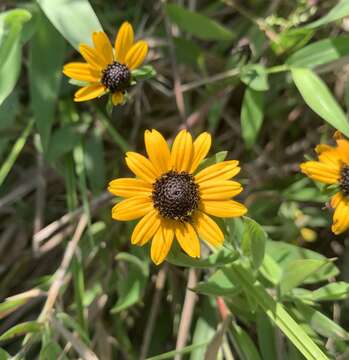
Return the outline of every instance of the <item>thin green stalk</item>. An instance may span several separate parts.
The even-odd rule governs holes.
[[[126,152],[130,150],[130,147],[126,140],[124,139],[112,125],[106,117],[102,114],[100,114],[98,118],[106,129],[112,138],[116,145],[118,145],[123,152]]]
[[[276,73],[289,71],[290,69],[288,65],[286,64],[282,64],[284,65],[279,65],[268,68],[266,70],[267,73],[270,74]]]
[[[20,153],[23,148],[30,133],[34,124],[34,119],[31,119],[27,125],[18,139],[13,146],[7,158],[3,164],[0,169],[0,186],[2,185],[12,168]]]

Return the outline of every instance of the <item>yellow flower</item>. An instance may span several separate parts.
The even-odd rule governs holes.
[[[116,220],[126,221],[141,218],[135,228],[131,237],[132,244],[143,245],[152,239],[151,246],[151,258],[155,264],[159,264],[165,260],[175,237],[183,250],[191,257],[200,257],[199,237],[214,246],[221,246],[225,237],[216,222],[208,215],[219,217],[235,217],[244,215],[247,210],[245,206],[231,199],[243,190],[240,183],[229,180],[240,172],[237,160],[224,161],[207,167],[196,173],[199,164],[206,156],[211,146],[211,136],[207,132],[203,133],[193,142],[191,135],[186,130],[182,130],[176,137],[173,143],[171,151],[162,135],[156,130],[146,130],[145,135],[145,146],[148,158],[134,152],[127,152],[126,157],[126,163],[130,170],[135,174],[137,178],[122,178],[111,181],[108,189],[112,194],[127,198],[114,206],[112,210],[112,217]]]
[[[333,219],[332,231],[336,234],[344,233],[349,227],[349,141],[345,139],[337,133],[336,138],[336,146],[334,147],[324,144],[318,145],[315,150],[318,155],[318,161],[309,161],[301,164],[301,171],[314,180],[330,185],[338,185],[338,191],[331,199],[331,207],[335,209]]]
[[[84,44],[80,45],[79,50],[86,62],[75,62],[69,63],[64,66],[63,73],[70,78],[80,81],[88,83],[88,85],[84,86],[75,93],[74,101],[80,102],[90,100],[99,97],[107,92],[112,93],[112,101],[115,106],[124,102],[124,94],[131,85],[132,77],[131,71],[137,68],[143,63],[148,51],[148,46],[146,42],[141,40],[134,43],[134,34],[132,26],[128,22],[124,22],[118,32],[115,42],[114,50],[108,38],[104,32],[93,32],[92,37],[94,48]]]

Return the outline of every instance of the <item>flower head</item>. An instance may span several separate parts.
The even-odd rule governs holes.
[[[339,234],[345,231],[349,228],[349,141],[343,138],[340,134],[336,133],[336,146],[334,147],[325,144],[321,144],[316,147],[315,150],[318,155],[318,161],[309,161],[301,164],[301,171],[314,180],[318,181],[325,184],[334,186],[337,190],[330,203],[331,207],[335,209],[333,217],[333,221],[332,230],[335,234]]]
[[[112,101],[115,106],[124,102],[124,96],[126,92],[131,85],[132,77],[132,70],[136,69],[143,63],[148,51],[148,46],[146,42],[141,40],[134,43],[134,34],[132,26],[128,22],[124,22],[118,32],[115,42],[114,49],[105,32],[94,32],[92,35],[93,47],[83,44],[80,45],[79,50],[86,62],[75,62],[69,63],[64,66],[63,73],[70,78],[86,83],[86,86],[84,86],[75,93],[74,101],[80,102],[89,100],[99,97],[108,92],[112,94]]]
[[[214,246],[222,245],[224,238],[223,233],[217,224],[209,215],[220,217],[235,217],[244,215],[247,210],[245,206],[231,199],[243,190],[241,184],[230,179],[240,172],[237,160],[224,161],[207,167],[197,172],[199,164],[206,156],[211,146],[211,137],[207,132],[203,133],[193,142],[191,135],[186,130],[182,130],[176,137],[170,150],[163,136],[155,130],[146,130],[145,135],[145,145],[148,158],[134,152],[127,152],[126,157],[126,163],[130,170],[135,174],[136,178],[122,178],[111,181],[108,189],[112,194],[127,198],[114,206],[112,210],[112,217],[116,220],[126,221],[141,218],[135,228],[131,237],[132,244],[143,245],[151,240],[151,257],[154,263],[159,264],[165,260],[175,237],[183,250],[191,257],[200,257],[199,237]]]

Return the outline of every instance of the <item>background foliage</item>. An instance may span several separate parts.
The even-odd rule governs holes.
[[[6,1],[0,3],[0,210],[1,214],[0,317],[0,358],[33,359],[165,359],[170,358],[267,360],[296,359],[348,359],[349,321],[348,235],[335,236],[330,232],[331,212],[322,208],[328,199],[323,189],[300,174],[299,165],[305,155],[314,156],[313,147],[320,142],[330,142],[335,128],[349,137],[347,114],[349,105],[349,1],[285,0],[160,1],[62,0]],[[209,160],[213,162],[225,157],[240,160],[243,168],[240,179],[246,188],[240,198],[249,208],[248,218],[225,221],[226,239],[224,248],[211,254],[206,247],[199,261],[188,258],[174,247],[166,264],[159,268],[149,262],[148,249],[131,246],[129,240],[133,224],[114,222],[110,218],[111,197],[105,190],[109,180],[127,173],[123,159],[124,152],[130,149],[143,151],[143,131],[148,128],[157,128],[170,139],[185,125],[194,135],[206,130],[213,133],[216,156]],[[80,42],[89,43],[91,32],[103,28],[112,39],[123,20],[130,20],[139,36],[146,39],[150,46],[148,61],[157,71],[157,76],[134,87],[128,105],[110,109],[105,98],[82,104],[72,102],[74,87],[61,73],[64,62],[79,59],[77,49]]]

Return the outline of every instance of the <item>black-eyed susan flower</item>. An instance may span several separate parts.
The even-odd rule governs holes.
[[[326,144],[321,144],[317,146],[315,150],[318,155],[318,161],[309,161],[301,164],[301,171],[311,178],[324,184],[331,185],[337,190],[334,196],[332,196],[330,203],[331,207],[335,209],[333,219],[332,231],[336,234],[340,234],[349,229],[349,141],[345,139],[337,133],[336,138],[336,146],[333,147]]]
[[[93,99],[99,97],[108,92],[112,94],[112,101],[115,106],[124,102],[124,96],[131,85],[132,81],[132,70],[136,69],[143,63],[148,51],[148,46],[146,42],[142,40],[134,42],[134,34],[133,29],[130,23],[124,22],[118,32],[115,42],[114,49],[105,32],[95,32],[92,34],[93,48],[85,44],[80,45],[79,50],[86,62],[75,62],[69,63],[64,66],[63,73],[70,78],[87,83],[75,93],[74,100],[79,102]]]
[[[112,217],[116,220],[126,221],[141,218],[134,230],[131,237],[132,244],[143,245],[151,240],[151,258],[155,264],[160,264],[166,257],[175,238],[183,250],[191,257],[200,257],[200,238],[215,246],[222,245],[224,238],[223,232],[211,216],[220,217],[235,217],[244,215],[247,210],[245,206],[231,199],[243,190],[240,183],[230,179],[240,172],[239,162],[235,160],[225,161],[209,166],[197,172],[198,165],[206,156],[211,146],[211,136],[207,132],[203,133],[193,142],[191,135],[186,130],[182,130],[176,137],[170,150],[163,136],[155,130],[146,130],[145,135],[145,146],[148,158],[134,152],[127,152],[126,157],[126,163],[130,170],[135,174],[136,178],[122,178],[111,181],[108,189],[112,194],[127,198],[114,206],[112,210]]]

